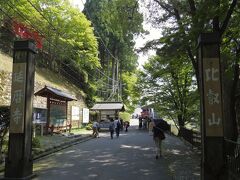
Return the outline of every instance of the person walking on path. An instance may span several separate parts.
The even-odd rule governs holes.
[[[120,118],[120,130],[123,131],[123,119]]]
[[[139,117],[139,129],[143,128],[142,127],[142,117]]]
[[[92,127],[93,131],[92,135],[94,136],[92,137],[96,137],[99,138],[99,131],[98,133],[99,123],[96,121],[94,121]]]
[[[153,139],[155,143],[156,147],[156,159],[157,159],[162,156],[162,140],[166,139],[165,138],[164,132],[161,130],[160,123],[156,124],[158,125],[154,124],[153,129]]]
[[[128,121],[125,121],[124,124],[125,128],[125,132],[128,132],[128,127],[130,126]]]
[[[113,139],[114,129],[115,125],[114,127],[114,122],[112,118],[111,117],[110,122],[109,128],[111,139]]]
[[[117,116],[115,120],[114,121],[114,125],[117,139],[119,136],[121,125],[120,121]]]
[[[154,123],[152,118],[149,124],[149,129],[148,127],[149,131],[149,135],[153,135],[153,129]]]

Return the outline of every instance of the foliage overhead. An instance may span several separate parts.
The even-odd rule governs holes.
[[[65,71],[70,75],[69,79],[76,79],[72,73],[71,75],[68,71],[72,71],[76,74],[81,74],[83,80],[79,79],[82,83],[82,89],[86,92],[95,90],[91,88],[94,83],[88,76],[90,71],[101,67],[98,56],[98,43],[91,26],[91,23],[80,10],[72,6],[71,5],[68,0],[21,0],[18,1],[10,0],[6,2],[1,1],[1,14],[2,20],[10,29],[15,22],[23,24],[29,31],[37,33],[43,38],[43,49],[39,50],[49,61],[49,66],[55,63],[61,71]],[[89,98],[93,99],[93,94],[89,94]],[[67,66],[69,70],[66,71]]]
[[[226,136],[233,137],[236,130],[235,93],[237,92],[238,82],[238,65],[240,61],[239,56],[239,33],[237,30],[239,26],[238,19],[239,21],[239,9],[238,11],[239,4],[237,0],[233,0],[225,1],[221,0],[215,1],[187,0],[160,0],[142,1],[148,9],[150,14],[148,20],[156,27],[162,29],[162,38],[147,43],[143,51],[152,48],[158,49],[157,50],[159,58],[163,58],[170,57],[167,59],[175,60],[175,63],[184,62],[183,59],[188,61],[192,65],[191,67],[197,81],[198,88],[200,88],[200,80],[198,62],[198,53],[197,49],[198,43],[198,38],[200,33],[213,32],[219,32],[221,44],[221,57],[223,68],[222,75],[224,94],[224,108],[226,119],[228,119],[228,128]],[[180,67],[184,69],[184,64],[179,64]],[[183,58],[176,58],[177,57],[185,57]]]
[[[148,63],[144,64],[144,69],[140,74],[139,83],[139,87],[142,91],[141,93],[143,97],[142,102],[145,104],[153,104],[156,111],[160,113],[161,117],[163,117],[174,120],[177,126],[185,126],[186,124],[195,122],[199,120],[199,111],[198,104],[199,106],[196,81],[194,79],[194,74],[190,64],[185,57],[164,56],[158,55],[151,58]]]
[[[118,93],[122,92],[120,85],[129,82],[123,81],[127,74],[129,75],[135,72],[137,67],[137,55],[134,51],[134,37],[144,32],[142,27],[143,17],[141,13],[139,13],[139,5],[137,0],[113,0],[115,1],[101,0],[95,1],[87,0],[85,4],[84,12],[90,21],[91,20],[95,30],[95,33],[98,37],[100,58],[101,64],[103,68],[102,70],[107,76],[100,75],[99,78],[102,81],[106,82],[109,90],[105,94],[108,98],[114,91],[114,87],[118,86]],[[129,89],[123,92],[123,101],[129,106],[128,98],[137,98],[130,96],[135,93],[131,93]],[[128,87],[128,85],[124,85],[124,89]],[[111,76],[111,79],[107,78]]]

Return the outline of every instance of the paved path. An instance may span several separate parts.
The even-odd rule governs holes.
[[[132,130],[128,133],[121,134],[117,140],[116,136],[112,141],[107,133],[101,133],[101,137],[74,146],[43,159],[35,163],[35,172],[37,175],[36,180],[45,179],[57,180],[63,179],[89,180],[93,179],[102,180],[133,180],[137,177],[139,180],[154,179],[158,179],[160,176],[162,180],[171,180],[170,170],[168,170],[166,162],[164,159],[155,160],[154,155],[152,137],[145,132],[140,132],[137,130]]]
[[[198,166],[199,164],[198,157],[192,152],[176,137],[167,136],[164,145],[165,149],[164,153],[164,157],[157,160],[155,160],[154,149],[154,145],[152,140],[152,136],[149,136],[148,132],[135,129],[129,129],[131,130],[127,133],[120,134],[120,138],[111,140],[108,133],[100,133],[101,137],[82,143],[76,145],[35,162],[34,167],[34,172],[38,175],[34,180],[48,179],[55,180],[53,179],[84,180],[133,180],[137,178],[139,180],[150,180],[159,179],[164,180],[177,179],[181,180],[190,179],[192,180],[199,179],[199,170]]]

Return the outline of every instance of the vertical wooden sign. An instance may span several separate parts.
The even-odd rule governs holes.
[[[26,73],[26,63],[17,63],[17,62],[13,64],[12,81],[11,100],[11,107],[10,126],[10,133],[24,133],[24,121],[25,101],[25,97],[26,93],[25,93]],[[22,58],[26,58],[26,52],[17,52],[15,58],[19,60],[16,61],[22,62],[21,61]]]
[[[222,97],[220,77],[220,59],[218,58],[204,58],[202,59],[203,69],[203,80],[204,104],[205,118],[206,132],[206,136],[218,137],[222,137],[223,135],[223,124],[222,119],[223,121],[222,106]]]
[[[222,180],[226,179],[225,167],[224,150],[223,127],[223,108],[222,93],[221,74],[220,51],[220,37],[218,33],[202,33],[199,38],[199,67],[200,81],[201,103],[201,126],[202,142],[201,177],[202,180],[210,180],[214,179],[218,180]]]
[[[13,67],[12,78],[11,103],[10,127],[9,134],[8,155],[6,159],[5,168],[5,179],[30,179],[33,175],[32,145],[32,120],[33,116],[32,114],[33,106],[32,108],[33,102],[34,85],[35,65],[34,57],[35,51],[35,44],[31,41],[16,41],[14,44]]]

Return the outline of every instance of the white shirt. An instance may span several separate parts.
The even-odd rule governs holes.
[[[120,124],[120,120],[119,119],[115,119],[117,120],[114,120],[114,127],[117,128],[117,123],[119,122]]]
[[[99,125],[99,123],[95,121],[92,126],[92,127],[97,128]]]

